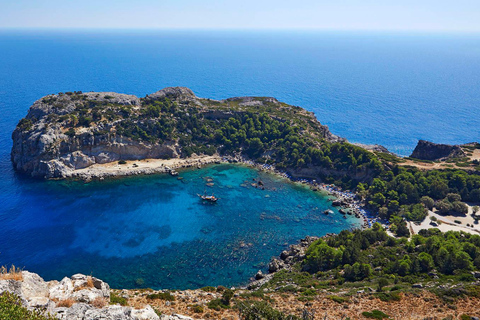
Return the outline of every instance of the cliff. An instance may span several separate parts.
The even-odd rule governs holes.
[[[331,134],[327,126],[320,124],[313,114],[299,107],[291,106],[268,97],[241,97],[218,100],[199,98],[188,88],[166,88],[142,98],[130,95],[107,92],[69,92],[46,96],[33,104],[25,118],[20,121],[12,135],[13,143],[11,158],[15,168],[33,177],[48,178],[64,178],[74,176],[75,171],[95,165],[125,160],[187,158],[194,154],[206,154],[241,155],[255,159],[259,158],[272,159],[279,164],[286,154],[311,147],[318,147],[346,140]],[[304,164],[306,171],[318,172],[318,166]],[[283,167],[297,167],[284,159]],[[288,138],[288,143],[278,153],[279,142],[284,144]],[[346,169],[339,168],[338,172],[344,173]]]
[[[438,144],[424,140],[420,140],[412,153],[410,157],[422,160],[428,160],[432,161],[448,159],[455,158],[462,158],[466,156],[465,152],[464,152],[460,146],[456,145]]]

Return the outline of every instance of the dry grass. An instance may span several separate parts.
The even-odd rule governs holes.
[[[0,267],[0,280],[11,280],[22,281],[23,279],[22,270],[12,265],[9,270],[8,268],[4,266]]]
[[[89,288],[93,288],[94,286],[94,284],[92,276],[87,276],[87,280],[86,287]]]
[[[56,303],[56,307],[63,307],[70,308],[76,301],[72,299],[68,298],[70,299],[61,300]]]
[[[90,304],[96,308],[102,308],[106,306],[108,304],[106,299],[102,297],[96,297]]]
[[[86,283],[74,289],[74,291],[79,291],[85,289],[94,288],[94,284],[93,277],[91,276],[87,276],[87,278]]]

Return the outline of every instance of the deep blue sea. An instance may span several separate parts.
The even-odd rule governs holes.
[[[51,279],[79,272],[91,273],[108,281],[114,287],[190,288],[205,285],[237,285],[244,282],[289,244],[308,234],[320,235],[354,226],[356,221],[340,219],[338,214],[327,217],[319,213],[328,207],[325,197],[268,175],[261,177],[270,184],[271,190],[263,191],[251,188],[246,184],[260,173],[244,167],[218,166],[183,172],[184,180],[180,181],[168,176],[133,178],[91,184],[33,181],[15,174],[10,163],[11,132],[33,102],[46,94],[69,91],[114,91],[144,96],[167,86],[188,86],[199,96],[218,99],[246,95],[274,96],[280,100],[313,111],[321,122],[328,125],[332,132],[353,142],[381,144],[401,155],[409,155],[419,138],[444,143],[464,143],[480,139],[480,34],[434,34],[258,31],[7,31],[3,30],[0,36],[0,265],[13,263]],[[208,189],[223,198],[216,207],[199,204],[196,193],[204,189],[206,176],[213,177],[215,185]]]

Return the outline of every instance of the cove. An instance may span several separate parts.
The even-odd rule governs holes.
[[[213,285],[237,286],[243,284],[260,269],[266,271],[269,260],[293,243],[308,235],[320,236],[359,226],[361,221],[350,216],[346,219],[333,208],[326,195],[272,174],[263,172],[241,165],[221,164],[198,169],[186,169],[180,172],[180,179],[166,175],[124,178],[113,180],[87,183],[71,181],[35,181],[19,178],[17,201],[11,202],[1,217],[0,230],[0,265],[12,264],[40,274],[47,280],[57,279],[77,273],[91,274],[106,281],[114,288],[129,288],[148,287],[156,289],[185,289]],[[202,203],[197,195],[205,192],[221,198],[216,204]],[[254,179],[262,179],[266,190],[253,187]],[[325,209],[332,209],[335,214],[323,215]]]

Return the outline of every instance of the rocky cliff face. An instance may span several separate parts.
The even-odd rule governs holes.
[[[446,159],[451,158],[461,158],[466,156],[466,155],[459,145],[454,145],[438,144],[423,140],[419,140],[417,145],[410,157],[423,160],[429,160],[433,161]]]
[[[23,306],[29,309],[34,309],[42,312],[49,313],[59,319],[69,320],[73,319],[80,320],[92,320],[96,319],[113,320],[159,320],[160,318],[149,305],[139,309],[117,305],[109,305],[110,299],[110,288],[108,284],[97,278],[79,274],[74,275],[70,278],[66,277],[59,282],[57,280],[46,282],[37,274],[26,271],[21,271],[21,280],[8,279],[10,280],[0,280],[0,295],[6,291],[14,294],[20,297]],[[166,316],[161,319],[176,319],[178,318]]]
[[[128,106],[132,108],[140,108],[140,99],[134,96],[114,93],[85,93],[79,98],[75,95],[58,95],[48,96],[35,102],[30,109],[25,119],[20,122],[12,135],[13,143],[11,158],[16,169],[27,173],[34,177],[55,178],[67,177],[72,170],[84,168],[96,163],[106,163],[122,159],[129,160],[149,158],[178,157],[178,152],[174,142],[165,142],[161,144],[150,144],[124,137],[115,133],[115,121],[103,121],[93,126],[74,128],[74,134],[69,134],[65,125],[80,120],[72,112],[82,103],[91,106],[107,104],[118,106]]]
[[[192,110],[207,119],[217,121],[228,119],[237,114],[261,108],[268,108],[306,118],[310,129],[318,137],[331,142],[344,140],[330,133],[327,127],[320,124],[313,114],[300,108],[286,105],[273,98],[260,98],[248,97],[232,98],[221,101],[199,98],[188,88],[177,87],[164,89],[140,99],[137,96],[107,92],[73,92],[47,96],[35,102],[31,107],[26,117],[20,121],[12,135],[13,143],[11,157],[14,167],[18,170],[34,177],[47,178],[63,178],[71,176],[75,170],[85,168],[95,164],[102,164],[120,160],[127,160],[175,158],[185,155],[178,141],[191,132],[168,131],[175,116],[169,112],[168,106],[173,104],[188,117]],[[157,134],[154,139],[145,132],[146,128]],[[280,115],[271,115],[282,121],[288,121]],[[161,109],[162,115],[155,114]]]

